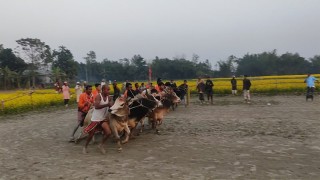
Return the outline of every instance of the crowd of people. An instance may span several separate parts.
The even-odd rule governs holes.
[[[113,102],[117,98],[122,94],[126,97],[133,97],[138,94],[153,93],[157,93],[162,91],[163,87],[168,86],[172,87],[179,96],[184,104],[186,103],[185,97],[188,87],[187,80],[184,80],[183,84],[177,86],[173,79],[165,83],[160,79],[162,78],[158,78],[157,82],[154,86],[153,83],[140,83],[142,84],[137,83],[131,84],[128,80],[123,83],[121,89],[116,80],[113,81],[112,86],[114,93],[112,97]],[[201,104],[203,104],[205,100],[205,94],[207,98],[207,101],[213,104],[213,91],[214,85],[213,81],[209,77],[205,81],[199,77],[196,84],[196,88],[198,92],[199,99]],[[54,85],[57,93],[63,93],[64,105],[68,108],[69,101],[71,96],[69,84],[65,81],[62,85],[57,81]],[[243,77],[242,94],[243,92],[244,103],[250,103],[251,99],[250,92],[251,82],[245,74]],[[313,94],[315,89],[315,83],[319,80],[310,74],[308,74],[304,82],[307,84],[307,99],[311,97],[313,98]],[[78,104],[79,102],[81,93],[85,92],[86,85],[87,85],[86,81],[82,82],[84,83],[77,82],[75,88],[76,100]],[[104,85],[111,85],[110,82],[106,83],[104,79],[99,83],[95,83],[95,88],[92,92],[94,99],[100,91],[101,93],[101,87]],[[230,81],[231,85],[231,94],[235,96],[238,94],[238,88],[237,80],[234,75]]]
[[[196,86],[199,96],[200,103],[203,104],[205,100],[205,93],[207,96],[207,101],[213,104],[213,90],[214,84],[212,80],[208,77],[205,82],[203,79],[199,78],[198,78]],[[243,84],[243,88],[244,102],[246,103],[250,103],[251,98],[250,97],[250,91],[251,83],[250,79],[247,78],[247,75],[244,75]],[[235,76],[233,76],[230,82],[231,82],[231,92],[233,96],[237,95],[237,80]]]
[[[189,87],[186,79],[179,86],[172,80],[164,83],[161,78],[157,78],[157,83],[154,86],[151,82],[146,84],[142,83],[135,83],[133,84],[128,81],[125,81],[120,88],[116,80],[113,81],[112,85],[108,82],[94,83],[94,89],[84,81],[82,85],[77,81],[75,88],[76,99],[78,106],[78,122],[71,133],[70,142],[75,140],[74,136],[79,127],[82,127],[86,116],[90,109],[93,109],[91,124],[84,128],[85,133],[89,134],[84,151],[91,140],[97,128],[105,134],[106,138],[111,135],[111,131],[107,122],[105,121],[107,112],[106,109],[111,107],[118,97],[121,97],[127,99],[136,97],[139,93],[142,97],[148,94],[161,99],[162,94],[170,87],[180,98],[182,103],[186,106],[186,99],[185,97],[188,91]],[[213,92],[214,84],[210,77],[205,80],[198,78],[196,87],[201,105],[205,100],[205,95],[208,102],[213,104]],[[70,88],[66,80],[61,86],[57,81],[55,84],[56,91],[63,94],[64,103],[67,108],[71,96],[70,92]],[[244,103],[251,103],[251,98],[250,93],[251,81],[245,74],[243,78],[242,88]],[[315,82],[319,80],[309,74],[308,75],[304,82],[307,84],[307,98],[312,95],[312,100],[315,87]],[[236,77],[234,75],[230,81],[231,89],[231,94],[235,96],[237,95],[237,88],[238,86]],[[110,96],[109,91],[111,85],[114,91],[113,96]]]
[[[178,86],[174,81],[174,80],[164,83],[161,78],[158,78],[155,86],[153,83],[141,83],[139,86],[139,83],[132,84],[128,80],[123,83],[121,89],[116,80],[113,81],[112,86],[114,93],[111,100],[115,101],[122,93],[124,97],[129,97],[133,98],[136,94],[141,94],[143,95],[147,93],[151,94],[155,94],[159,93],[163,90],[165,86],[169,86],[173,88],[184,104],[186,104],[186,100],[185,96],[187,92],[188,88],[187,80],[184,80],[182,84]],[[205,82],[202,78],[198,78],[196,86],[199,96],[200,103],[203,104],[205,100],[205,93],[208,101],[213,105],[213,89],[214,85],[213,81],[208,77]],[[54,85],[57,93],[63,93],[64,105],[68,108],[69,101],[71,96],[69,84],[65,81],[62,86],[58,81]],[[251,81],[244,74],[243,85],[243,90],[244,100],[246,103],[250,103],[250,93]],[[75,88],[76,102],[79,103],[80,99],[80,95],[86,91],[87,84],[85,80],[83,83],[77,82]],[[94,84],[95,89],[91,92],[94,100],[101,91],[101,87],[104,85],[112,85],[102,80],[102,82]],[[237,80],[234,75],[231,80],[231,91],[232,95],[237,95]],[[310,88],[307,92],[313,92],[314,88],[311,87],[310,83],[313,79],[307,81],[309,84]]]
[[[124,82],[121,89],[118,85],[116,79],[112,84],[114,92],[112,98],[109,93],[109,84],[97,83],[94,85],[95,87],[94,91],[92,87],[93,86],[89,85],[84,86],[85,84],[81,85],[78,81],[75,88],[77,98],[78,108],[78,122],[73,131],[70,138],[70,141],[75,141],[74,136],[78,128],[83,126],[84,119],[91,108],[93,108],[93,113],[91,121],[98,122],[100,123],[94,123],[95,126],[99,126],[108,136],[110,129],[107,125],[102,122],[105,117],[105,113],[103,116],[100,112],[104,112],[105,108],[111,107],[112,103],[119,97],[126,98],[133,98],[137,95],[146,96],[146,93],[160,98],[165,92],[167,87],[171,87],[177,94],[182,100],[184,105],[186,105],[185,97],[187,93],[188,89],[187,79],[179,86],[172,80],[169,82],[164,83],[161,78],[158,78],[157,83],[154,87],[152,83],[147,83],[147,86],[143,83],[140,84],[136,83],[134,85],[128,81]],[[92,137],[91,131],[92,127],[88,126],[89,129],[84,130],[90,135],[86,144],[88,144]],[[66,81],[63,85],[67,86]],[[67,89],[65,87],[61,89]]]

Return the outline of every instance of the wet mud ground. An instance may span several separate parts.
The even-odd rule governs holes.
[[[320,97],[316,96],[314,102],[306,102],[303,96],[253,96],[252,104],[244,104],[241,96],[227,96],[223,97],[214,97],[213,105],[208,103],[200,104],[194,97],[188,107],[179,106],[175,111],[169,112],[160,128],[161,134],[157,134],[147,126],[144,132],[124,145],[121,153],[117,152],[116,144],[110,139],[105,145],[106,155],[101,154],[96,144],[90,144],[88,154],[82,155],[83,141],[78,144],[68,142],[70,134],[76,122],[76,108],[61,109],[56,110],[52,108],[48,110],[33,112],[25,114],[0,117],[0,179],[198,179],[319,179],[320,172]]]

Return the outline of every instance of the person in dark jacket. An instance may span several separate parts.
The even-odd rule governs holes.
[[[231,80],[232,91],[232,95],[236,95],[237,93],[237,79],[236,81],[235,76],[233,76],[233,78]]]
[[[243,84],[243,91],[245,103],[250,103],[250,92],[251,82],[248,78],[247,80],[247,75],[244,75]]]
[[[206,81],[205,86],[205,91],[207,95],[207,99],[208,101],[211,100],[211,104],[213,104],[213,89],[214,83],[213,85],[212,79],[211,81],[209,77]]]

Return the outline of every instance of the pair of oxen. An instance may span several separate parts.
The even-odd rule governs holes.
[[[126,99],[121,97],[117,98],[112,107],[109,108],[109,112],[106,118],[108,122],[114,138],[117,142],[118,150],[120,153],[122,150],[122,144],[129,142],[129,137],[132,137],[134,131],[139,123],[141,123],[140,133],[144,126],[144,118],[148,116],[149,124],[158,134],[159,132],[158,126],[162,124],[164,117],[167,113],[172,105],[181,102],[180,98],[175,94],[173,90],[168,89],[162,93],[161,98],[157,98],[151,94],[147,94],[143,96],[139,94],[133,98]],[[93,110],[92,108],[88,113],[84,121],[84,127],[90,124]],[[82,132],[76,140],[76,143],[86,135]],[[121,134],[123,134],[125,138],[121,138]]]

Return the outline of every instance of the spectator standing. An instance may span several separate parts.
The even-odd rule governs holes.
[[[100,82],[101,87],[107,83],[105,81],[107,80],[103,79],[102,79],[101,84]]]
[[[237,79],[236,81],[235,76],[233,76],[231,80],[232,91],[232,95],[236,95],[237,93]]]
[[[184,80],[184,83],[179,86],[178,88],[180,92],[180,98],[184,105],[187,106],[185,95],[188,93],[188,87],[187,80]]]
[[[83,91],[82,86],[81,87],[80,82],[77,82],[75,87],[76,99],[77,104],[79,101],[80,96]]]
[[[205,87],[205,91],[207,95],[207,98],[208,102],[210,98],[210,103],[213,104],[213,88],[214,84],[213,84],[212,80],[210,80],[209,76],[207,80],[206,79]]]
[[[243,88],[244,102],[246,103],[250,103],[251,98],[250,96],[250,92],[251,82],[247,77],[247,75],[244,75],[243,84]]]
[[[62,87],[62,90],[64,102],[65,107],[68,107],[68,105],[70,98],[70,94],[71,96],[70,91],[70,89],[68,85],[67,81],[64,81],[64,83]]]
[[[62,90],[61,91],[61,86],[59,81],[56,81],[54,85],[56,93],[60,93]]]

